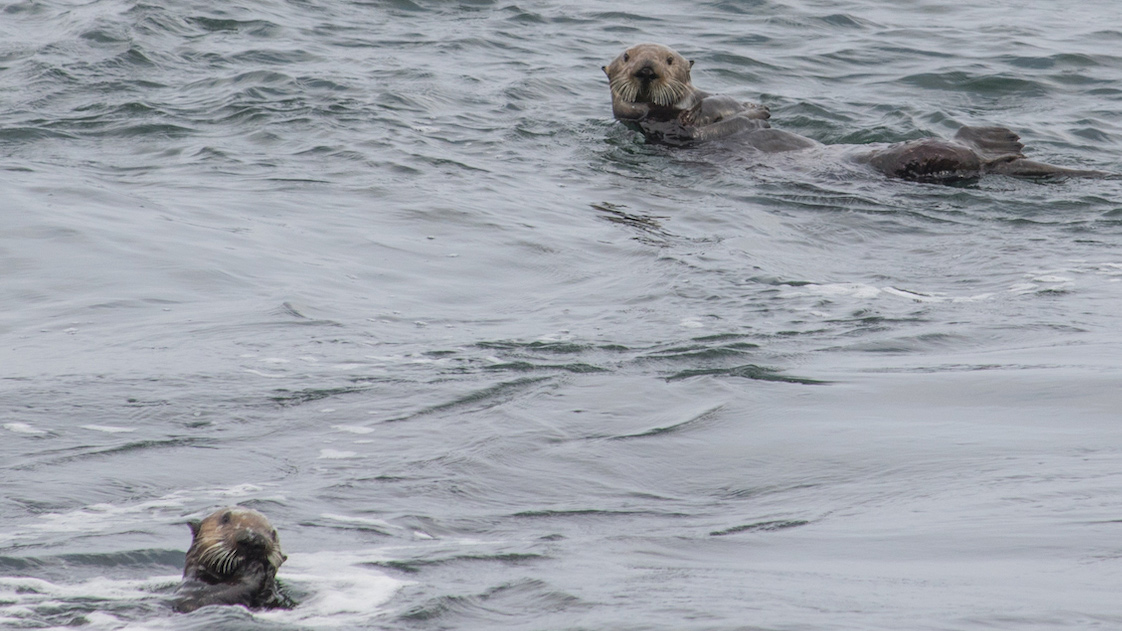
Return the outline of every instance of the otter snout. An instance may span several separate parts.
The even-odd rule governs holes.
[[[649,81],[657,78],[657,75],[653,67],[653,65],[648,62],[648,63],[636,70],[633,74],[634,77],[643,81]]]
[[[236,540],[239,547],[246,549],[265,551],[270,547],[271,542],[260,533],[254,530],[246,528],[239,531],[236,536]]]

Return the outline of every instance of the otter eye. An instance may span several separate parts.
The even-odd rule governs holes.
[[[221,523],[225,525],[229,523],[232,517],[231,512],[227,511],[223,515],[221,519]]]
[[[624,53],[623,57],[623,61],[627,62],[628,60],[629,62],[629,55],[628,53]]]
[[[673,57],[668,57],[667,59],[667,63],[668,65],[672,65],[673,63]]]

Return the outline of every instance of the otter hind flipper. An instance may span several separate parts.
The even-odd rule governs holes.
[[[984,163],[1004,162],[1022,158],[1024,146],[1017,134],[1008,128],[1000,127],[980,127],[964,126],[955,134],[955,140],[972,148]]]
[[[983,163],[985,172],[1021,177],[1102,177],[1109,175],[1100,171],[1067,168],[1026,159],[1022,151],[1025,147],[1016,133],[1004,127],[977,127],[963,126],[954,137],[956,141],[973,149]]]

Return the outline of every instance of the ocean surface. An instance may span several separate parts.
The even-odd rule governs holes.
[[[0,628],[15,629],[951,630],[1122,629],[1122,179],[1021,180],[994,176],[947,186],[890,180],[826,153],[759,157],[724,146],[653,146],[612,119],[604,65],[632,43],[664,42],[694,61],[693,82],[702,89],[768,105],[774,126],[836,145],[953,136],[960,125],[1006,125],[1020,134],[1032,160],[1122,173],[1122,7],[1114,0],[1056,3],[853,0],[581,2],[274,0],[0,0]],[[301,605],[288,612],[216,607],[175,615],[168,606],[190,537],[185,521],[230,503],[256,507],[271,518],[290,557],[278,575]]]

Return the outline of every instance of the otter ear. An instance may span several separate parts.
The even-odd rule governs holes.
[[[607,66],[602,66],[601,68],[604,73],[610,77],[610,75],[608,71]]]
[[[191,531],[193,540],[196,536],[197,538],[198,530],[201,525],[201,520],[188,520],[187,524]]]
[[[689,65],[691,70],[694,64],[694,60],[689,60]]]

